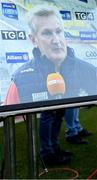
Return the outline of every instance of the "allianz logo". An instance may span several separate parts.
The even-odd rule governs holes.
[[[86,55],[87,58],[97,58],[97,52],[93,50],[94,51],[86,51],[85,55]]]

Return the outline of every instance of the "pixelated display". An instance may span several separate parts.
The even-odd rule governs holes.
[[[20,113],[32,111],[32,112],[50,108],[51,109],[70,106],[96,103],[97,95],[97,0],[1,0],[0,3],[0,106],[0,111],[1,115],[5,113],[12,114],[18,112]]]

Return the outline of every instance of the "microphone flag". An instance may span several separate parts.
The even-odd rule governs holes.
[[[62,99],[62,94],[63,96],[66,90],[66,87],[64,79],[60,73],[50,73],[52,74],[48,74],[47,79],[47,85],[48,93],[49,91],[50,95],[55,96],[60,95]]]

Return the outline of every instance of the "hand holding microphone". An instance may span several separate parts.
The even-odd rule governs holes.
[[[61,74],[59,73],[52,73],[48,75],[47,78],[47,87],[49,94],[56,97],[56,99],[61,99],[64,94],[66,90],[66,87],[65,82]]]

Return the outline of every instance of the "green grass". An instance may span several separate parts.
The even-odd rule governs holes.
[[[95,108],[87,109],[81,109],[80,114],[80,121],[84,128],[88,129],[89,131],[93,132],[93,134],[92,136],[87,138],[89,142],[89,144],[87,145],[75,145],[67,144],[65,141],[64,145],[64,149],[65,148],[72,150],[72,153],[73,151],[75,155],[71,163],[70,167],[77,170],[79,173],[79,179],[87,179],[88,177],[91,173],[92,172],[97,169],[97,107],[93,107]],[[63,137],[64,132],[64,128],[62,126],[61,139],[61,144],[63,144],[64,140],[64,135]],[[97,175],[96,178],[97,180]]]
[[[83,108],[80,111],[80,121],[84,128],[88,129],[88,130],[93,132],[93,134],[91,137],[85,138],[88,139],[89,143],[88,145],[73,145],[66,142],[64,136],[65,126],[63,122],[60,135],[60,144],[62,148],[67,149],[73,152],[74,153],[74,157],[73,157],[71,162],[70,165],[66,166],[56,167],[53,171],[49,171],[46,175],[40,176],[41,179],[71,179],[76,175],[70,171],[67,171],[65,168],[76,170],[79,174],[78,178],[76,179],[87,179],[90,174],[97,169],[97,108],[96,106],[89,109]],[[16,124],[16,146],[17,166],[17,179],[27,179],[28,175],[28,171],[27,164],[28,163],[27,158],[27,140],[26,127],[24,122],[23,122]],[[3,128],[0,128],[0,144],[3,145],[3,137],[2,132],[3,134]],[[41,162],[39,162],[40,167],[40,171],[42,171]],[[97,176],[96,176],[92,179],[97,179]],[[56,168],[60,168],[61,169],[56,169]]]

